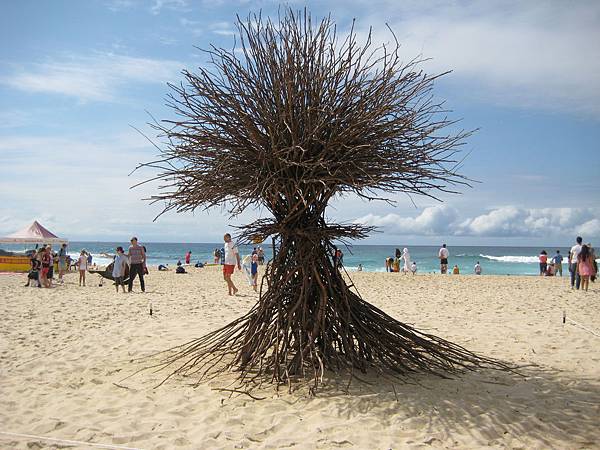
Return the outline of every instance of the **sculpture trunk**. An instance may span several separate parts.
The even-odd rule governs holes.
[[[294,375],[304,375],[304,368],[311,367],[321,374],[328,367],[331,355],[344,351],[351,351],[347,336],[340,326],[348,323],[350,312],[348,301],[349,290],[330,257],[332,246],[328,240],[315,239],[314,230],[307,229],[303,230],[296,229],[290,233],[281,233],[279,250],[266,275],[268,290],[263,293],[256,309],[249,318],[249,325],[239,360],[242,366],[252,365],[261,360],[274,369],[273,376],[280,381]]]

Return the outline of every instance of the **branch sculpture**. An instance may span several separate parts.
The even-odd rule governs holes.
[[[238,20],[239,48],[232,51],[214,47],[208,51],[211,69],[199,68],[196,73],[184,71],[185,83],[173,86],[168,102],[177,118],[153,124],[165,141],[160,161],[142,164],[159,172],[151,181],[160,180],[159,193],[150,200],[165,203],[165,210],[187,211],[226,205],[233,217],[249,207],[267,209],[273,216],[242,227],[239,239],[247,242],[255,236],[276,236],[279,244],[276,256],[267,267],[258,303],[244,316],[215,331],[176,348],[165,355],[157,366],[172,369],[171,375],[195,375],[200,380],[234,369],[243,383],[266,379],[291,385],[296,379],[313,380],[316,387],[326,372],[356,374],[373,370],[402,377],[419,371],[441,376],[479,367],[506,368],[502,363],[477,355],[451,342],[419,331],[391,317],[365,301],[349,287],[330,257],[334,241],[364,238],[372,229],[355,224],[334,224],[326,222],[326,207],[333,197],[351,193],[365,199],[390,201],[388,194],[400,192],[431,196],[468,183],[457,171],[457,152],[470,132],[449,133],[443,104],[433,102],[432,89],[435,78],[418,70],[419,60],[401,62],[398,45],[374,47],[369,36],[361,46],[353,29],[341,40],[330,17],[314,24],[309,14],[286,11],[276,22],[253,15],[245,21]]]

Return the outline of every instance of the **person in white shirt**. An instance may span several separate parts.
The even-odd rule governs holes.
[[[235,295],[238,291],[231,278],[231,277],[237,264],[238,270],[241,270],[241,263],[238,249],[237,248],[232,241],[231,235],[227,232],[224,236],[224,249],[225,253],[223,269],[224,280],[226,281],[229,295]]]
[[[481,275],[482,271],[482,269],[479,261],[477,261],[476,265],[474,267],[474,273],[477,275]]]
[[[446,244],[443,244],[439,251],[438,256],[440,260],[440,266],[441,274],[447,274],[449,250],[446,248]]]
[[[572,290],[575,286],[578,291],[580,287],[580,276],[577,269],[577,265],[578,257],[581,251],[582,247],[582,237],[578,236],[576,239],[576,244],[570,250],[568,260],[568,265],[570,273],[570,281],[571,288]]]
[[[127,257],[124,253],[124,248],[120,246],[116,248],[116,255],[113,264],[112,276],[114,278],[117,294],[119,290],[119,285],[123,286],[122,287],[123,293],[126,293],[124,282],[125,272],[128,261]]]

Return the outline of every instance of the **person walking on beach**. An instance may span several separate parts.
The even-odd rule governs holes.
[[[570,250],[568,258],[568,262],[570,274],[570,281],[571,289],[575,288],[578,290],[580,287],[580,277],[579,273],[577,269],[578,256],[581,251],[582,247],[582,237],[578,236],[576,239],[576,243]]]
[[[578,255],[577,260],[577,269],[580,277],[581,289],[586,291],[588,291],[589,283],[590,278],[595,275],[595,269],[593,263],[593,254],[588,245],[583,245]]]
[[[559,273],[562,278],[562,265],[563,257],[560,253],[560,250],[557,250],[555,255],[552,261],[554,265],[555,271],[555,273]]]
[[[258,255],[259,254],[255,253],[251,255],[251,273],[252,285],[255,292],[257,292],[258,270]]]
[[[131,245],[128,250],[127,256],[129,260],[130,267],[128,287],[128,292],[132,292],[133,282],[137,274],[139,276],[141,291],[145,292],[144,274],[144,270],[146,259],[146,255],[143,247],[139,245],[137,237],[132,237],[130,241]]]
[[[220,252],[218,248],[215,248],[214,253],[213,251],[214,261],[213,259],[214,264],[219,264],[220,260]]]
[[[479,261],[477,261],[476,265],[474,267],[474,273],[477,275],[481,275],[482,271],[482,269]]]
[[[238,270],[241,270],[241,263],[238,249],[233,242],[230,234],[226,233],[224,236],[224,256],[223,275],[228,287],[228,295],[235,295],[238,291],[231,278],[231,277],[237,264]]]
[[[114,260],[113,265],[112,275],[114,279],[117,293],[119,292],[119,284],[122,288],[123,293],[126,293],[125,289],[124,282],[125,271],[127,263],[127,257],[125,256],[123,247],[119,246],[116,249],[116,255]]]
[[[546,274],[547,270],[547,259],[548,261],[547,253],[544,249],[540,252],[539,259],[539,264],[540,276],[542,276]]]
[[[188,266],[190,264],[191,258],[192,253],[190,249],[186,254],[185,257],[185,262]]]
[[[76,264],[79,272],[79,286],[85,285],[85,281],[86,273],[88,266],[88,258],[85,250],[83,249],[82,249],[78,260]]]
[[[265,256],[264,251],[260,245],[258,248],[257,254],[258,256],[258,263],[259,265],[263,265]]]
[[[449,252],[447,248],[445,242],[440,249],[438,253],[438,257],[440,260],[440,268],[441,274],[445,274],[447,273]]]
[[[58,256],[59,281],[59,283],[63,284],[63,276],[66,271],[67,267],[67,244],[63,243],[59,251]]]

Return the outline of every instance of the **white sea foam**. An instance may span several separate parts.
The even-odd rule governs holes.
[[[525,263],[530,264],[539,262],[538,256],[514,256],[510,255],[504,256],[495,256],[480,254],[479,256],[490,260],[495,261],[510,263]]]
[[[112,258],[108,258],[106,257],[102,254],[92,253],[92,261],[93,265],[94,263],[99,266],[105,266],[111,263],[112,262]],[[72,259],[76,261],[79,257],[80,253],[69,252],[69,256],[70,255]]]

